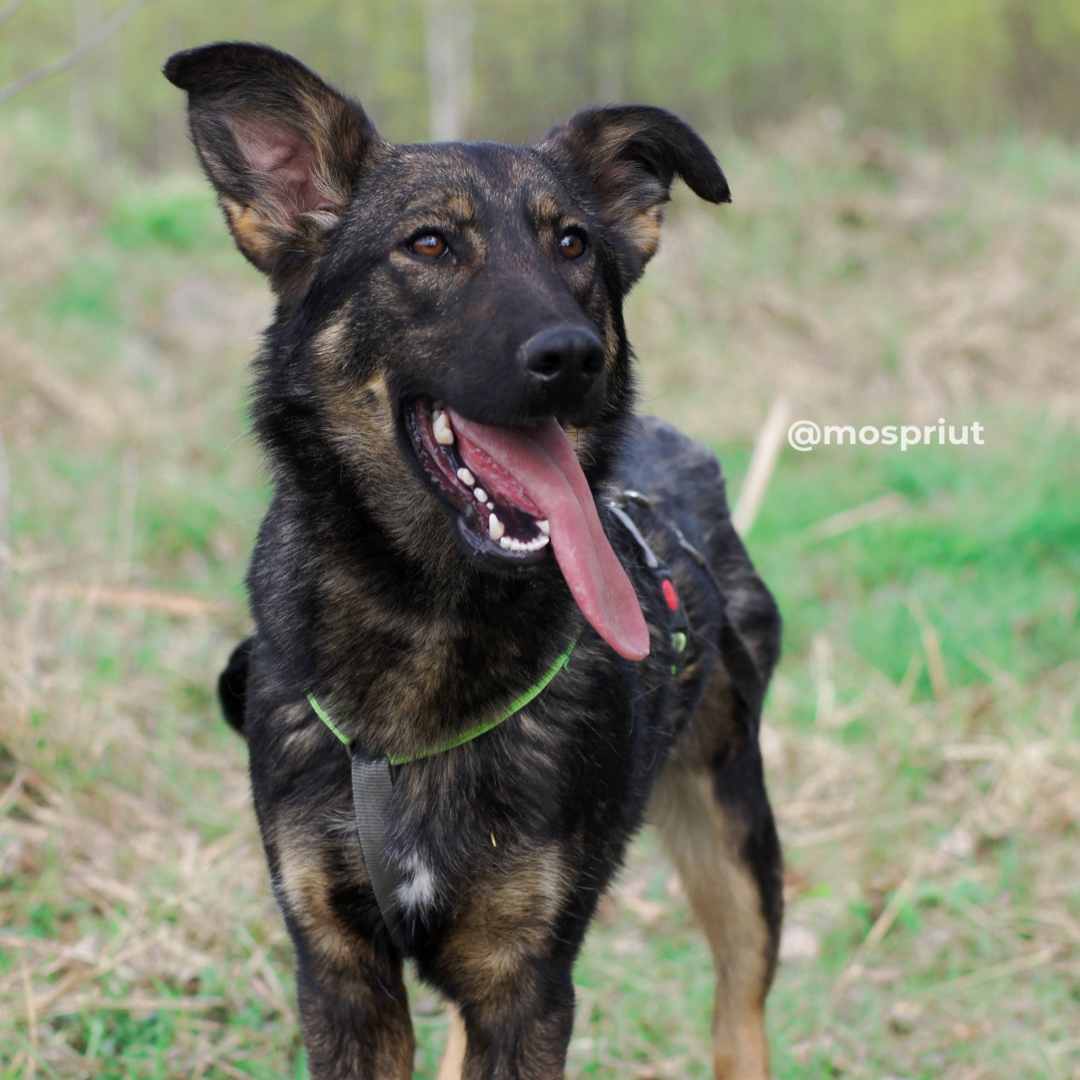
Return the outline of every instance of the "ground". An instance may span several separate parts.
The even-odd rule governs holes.
[[[756,433],[781,394],[795,417],[836,424],[984,424],[985,446],[784,448],[747,544],[786,616],[786,653],[768,701],[762,742],[786,855],[788,916],[768,1020],[778,1078],[1080,1078],[1080,626],[1080,315],[1080,153],[1044,139],[938,149],[907,145],[879,131],[849,136],[813,113],[750,143],[719,145],[736,202],[718,210],[678,197],[662,250],[630,304],[629,327],[640,357],[644,408],[670,418],[719,449],[737,497]],[[303,1077],[288,941],[272,901],[250,807],[244,746],[221,721],[213,695],[214,677],[247,624],[240,579],[267,491],[244,421],[245,365],[269,308],[262,283],[231,248],[195,172],[153,178],[79,154],[26,115],[0,133],[0,1077]],[[569,1076],[706,1078],[711,981],[706,951],[652,834],[645,832],[601,912],[577,969],[578,1008]],[[431,1077],[446,1027],[437,999],[416,985],[417,1075]]]

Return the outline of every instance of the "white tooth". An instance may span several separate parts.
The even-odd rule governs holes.
[[[493,512],[489,517],[489,535],[494,540],[499,540],[504,536],[505,530],[505,526]]]
[[[509,537],[503,536],[500,540],[500,546],[508,551],[512,546],[512,542]]]
[[[437,442],[441,445],[452,445],[455,441],[455,436],[447,421],[445,413],[439,412],[433,420],[433,431]]]
[[[540,550],[550,542],[548,537],[544,536],[540,536],[534,538],[527,543],[526,548],[530,551],[536,551]]]
[[[550,525],[548,520],[544,519],[545,520],[539,520],[535,523],[540,532],[546,536],[550,536]]]
[[[494,503],[490,501],[489,500],[486,504],[487,509],[492,510],[494,510]]]
[[[476,487],[473,491],[474,496],[477,501],[483,503],[487,501],[488,497],[487,493],[481,487]]]
[[[544,535],[537,538],[538,549],[547,546],[550,542],[550,537]]]
[[[462,483],[470,487],[475,484],[475,478],[471,472],[466,468],[464,467],[457,470],[457,476]]]

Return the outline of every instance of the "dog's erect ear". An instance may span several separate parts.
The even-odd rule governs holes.
[[[166,62],[164,76],[187,93],[191,133],[204,168],[217,191],[231,231],[241,251],[280,288],[298,271],[300,262],[307,261],[329,229],[336,225],[368,155],[379,145],[378,134],[358,103],[342,96],[294,58],[265,46],[240,43],[220,43],[177,53]]]
[[[676,177],[681,177],[697,195],[713,203],[730,202],[730,191],[722,170],[706,144],[686,123],[665,110],[651,106],[621,105],[587,108],[550,131],[538,148],[585,184],[597,211],[612,228],[625,288],[634,282],[658,247],[663,205],[669,200],[669,190]]]

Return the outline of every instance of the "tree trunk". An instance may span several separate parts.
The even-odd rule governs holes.
[[[426,32],[426,52],[430,107],[430,136],[436,142],[459,140],[464,137],[467,130],[472,88],[472,0],[428,0]]]
[[[624,95],[623,75],[626,29],[626,19],[625,0],[599,0],[598,19],[599,33],[596,45],[597,101],[613,103],[621,101]]]

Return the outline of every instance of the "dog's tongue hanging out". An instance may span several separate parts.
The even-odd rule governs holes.
[[[449,418],[459,438],[459,450],[467,465],[506,498],[531,513],[534,509],[549,522],[551,545],[565,579],[582,612],[599,634],[622,656],[640,661],[649,653],[649,633],[634,589],[603,531],[589,487],[570,441],[554,416],[524,426],[512,428],[483,425],[470,421],[448,408]]]

